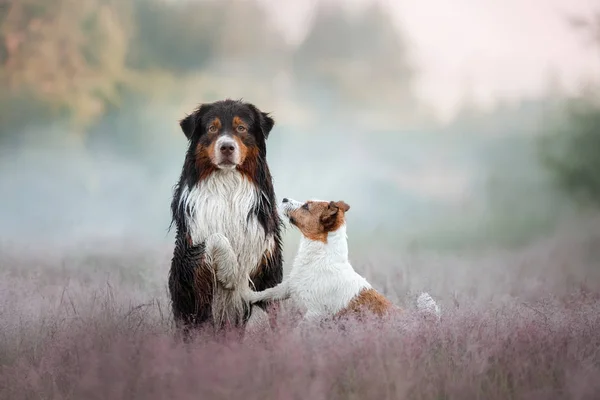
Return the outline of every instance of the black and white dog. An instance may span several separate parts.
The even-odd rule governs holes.
[[[266,160],[266,140],[274,125],[274,119],[253,105],[242,101],[224,100],[199,106],[193,113],[180,121],[180,126],[189,143],[179,182],[175,187],[171,206],[172,222],[176,227],[176,241],[169,276],[169,289],[173,314],[177,326],[187,332],[208,322],[219,330],[228,326],[243,328],[251,313],[251,307],[236,290],[227,290],[217,283],[214,266],[206,250],[206,238],[218,232],[227,238],[238,260],[239,276],[250,280],[257,291],[277,286],[283,279],[281,233],[282,223],[278,214],[272,179]],[[266,304],[258,304],[265,310]]]

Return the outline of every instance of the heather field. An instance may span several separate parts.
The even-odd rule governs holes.
[[[600,399],[600,51],[600,11],[597,0],[480,1],[463,0],[0,0],[0,400],[405,400]],[[243,339],[234,334],[215,337],[204,331],[185,344],[174,331],[167,286],[175,232],[169,229],[173,188],[181,174],[186,157],[190,142],[179,122],[201,105],[229,98],[247,101],[276,120],[273,130],[242,134],[247,171],[265,159],[272,181],[277,198],[341,200],[352,206],[347,215],[350,260],[356,270],[405,312],[386,321],[332,326],[299,326],[294,305],[284,302],[276,329],[270,329],[266,314],[256,308]],[[441,305],[441,320],[434,320],[416,312],[416,297],[425,290]],[[296,251],[300,235],[293,227],[283,233],[285,275]],[[238,135],[231,126],[244,113],[223,121],[219,134]],[[252,147],[268,132],[267,154]],[[244,196],[223,197],[233,207]],[[203,135],[199,117],[193,137]],[[204,150],[198,146],[188,152],[200,157]]]
[[[397,303],[405,306],[406,314],[384,324],[347,325],[342,329],[331,327],[295,327],[290,307],[286,307],[277,332],[268,332],[258,317],[243,342],[202,336],[189,345],[178,342],[173,333],[165,286],[171,246],[101,242],[75,248],[38,248],[3,244],[1,253],[0,308],[0,398],[5,399],[491,399],[594,399],[600,396],[600,279],[597,265],[598,219],[561,228],[559,232],[523,249],[504,253],[488,251],[476,256],[435,256],[414,253],[385,255],[384,251],[354,255],[356,268]],[[424,319],[414,311],[414,293],[426,289],[442,304],[443,316],[439,323]]]

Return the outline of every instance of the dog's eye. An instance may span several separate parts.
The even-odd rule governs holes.
[[[308,203],[304,203],[306,204],[303,204],[301,208],[306,209],[304,210],[309,210],[309,206]]]
[[[242,125],[238,125],[236,129],[239,133],[243,133],[247,131],[247,128],[246,127]]]
[[[215,125],[211,125],[208,129],[208,132],[211,133],[215,133],[219,130],[218,129]]]

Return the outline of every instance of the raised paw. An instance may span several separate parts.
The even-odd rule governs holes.
[[[236,275],[239,270],[237,260],[229,241],[225,236],[219,233],[211,234],[206,240],[205,245],[205,251],[208,261],[212,266],[215,271],[216,277],[220,284],[227,290],[234,290],[236,283]]]
[[[234,290],[236,286],[234,281],[231,276],[225,273],[224,273],[222,269],[216,268],[216,277],[219,283],[221,284],[224,289],[229,290]]]

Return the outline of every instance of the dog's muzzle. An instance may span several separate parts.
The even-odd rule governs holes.
[[[302,203],[289,198],[283,198],[280,204],[280,208],[282,213],[285,217],[289,218],[289,213],[299,208],[304,204]]]
[[[230,168],[234,168],[239,162],[240,153],[237,142],[230,136],[221,136],[215,144],[216,162],[218,167],[227,169]]]

